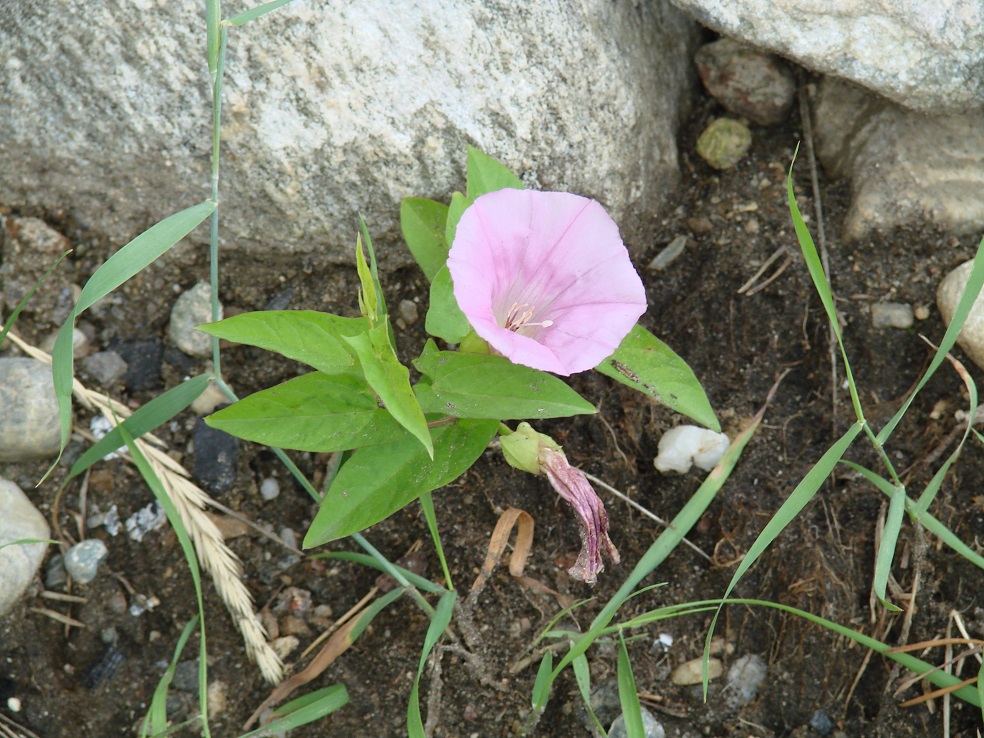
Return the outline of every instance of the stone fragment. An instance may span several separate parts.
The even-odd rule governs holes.
[[[698,73],[708,92],[729,111],[759,125],[768,126],[780,124],[787,119],[792,108],[796,90],[795,78],[789,66],[774,56],[727,38],[723,38],[700,47],[695,57]]]
[[[658,453],[653,465],[662,473],[687,473],[693,464],[705,471],[709,471],[720,461],[730,444],[730,440],[726,434],[691,425],[679,425],[665,432],[658,443]]]
[[[57,454],[60,446],[60,421],[50,366],[35,359],[0,357],[0,462],[17,462],[43,458]]]
[[[41,566],[48,543],[13,543],[27,539],[43,540],[50,538],[50,531],[46,520],[15,482],[0,477],[0,575],[0,616],[5,615],[23,595]]]
[[[984,368],[984,295],[979,293],[958,336],[958,344],[979,367]],[[968,261],[955,268],[944,277],[937,289],[937,305],[945,324],[949,326],[969,277],[973,266],[973,261]]]
[[[190,407],[193,412],[199,415],[207,415],[213,412],[218,405],[229,402],[229,398],[225,394],[214,382],[210,382],[204,391],[191,403]]]
[[[727,676],[727,686],[724,691],[727,704],[733,710],[739,709],[751,703],[758,694],[767,674],[767,665],[763,658],[756,654],[746,654],[736,659],[730,666]]]
[[[678,686],[684,686],[698,684],[702,683],[702,658],[697,658],[681,664],[674,669],[670,677],[671,681]],[[723,673],[723,666],[720,660],[716,658],[710,658],[708,665],[708,679],[714,679],[720,677]]]
[[[984,76],[979,72],[984,65],[984,3],[965,0],[934,0],[923,2],[901,2],[894,0],[680,0],[672,2],[720,34],[789,58],[813,71],[851,80],[907,107],[931,113],[963,111],[984,105]]]
[[[829,78],[820,85],[819,100],[815,110],[815,134],[819,159],[830,175],[850,181],[851,201],[844,223],[844,237],[855,241],[873,231],[885,232],[899,226],[928,224],[957,233],[976,232],[984,228],[984,119],[979,113],[931,115],[910,111],[856,86]]]
[[[884,328],[907,329],[912,327],[914,323],[914,312],[911,304],[888,302],[883,303],[875,303],[871,305],[871,315],[873,327]]]
[[[91,348],[89,336],[77,327],[73,329],[72,341],[73,351],[73,357],[77,360],[87,356]],[[47,336],[41,344],[40,348],[47,353],[52,353],[58,334],[58,330]]]
[[[419,318],[418,307],[416,303],[411,300],[401,300],[398,306],[398,314],[400,319],[402,319],[407,326],[411,326],[415,324]]]
[[[687,237],[683,235],[678,235],[652,259],[647,268],[661,271],[665,269],[683,253],[687,245],[688,241]]]
[[[290,3],[253,24],[229,43],[223,140],[228,157],[221,191],[223,242],[265,260],[302,253],[349,264],[357,224],[352,215],[363,209],[384,269],[409,265],[411,256],[399,242],[398,204],[406,196],[446,197],[464,184],[465,146],[472,143],[546,189],[576,192],[603,200],[623,230],[641,227],[672,191],[679,176],[675,137],[697,81],[691,61],[698,35],[697,25],[665,0],[635,2],[540,0],[495,4],[437,0],[410,4],[403,0]],[[0,25],[3,164],[0,173],[0,203],[71,208],[95,231],[111,237],[116,248],[181,205],[199,201],[208,177],[201,134],[212,95],[201,55],[201,0],[156,2],[61,0],[6,0]],[[188,239],[196,245],[205,242],[208,229],[198,228]],[[113,151],[113,166],[106,166],[106,151]]]
[[[200,282],[179,296],[172,309],[169,326],[171,342],[182,351],[193,356],[207,357],[211,355],[211,337],[203,332],[196,330],[197,326],[211,322],[211,288],[208,283]],[[219,315],[221,319],[222,311],[220,305]]]
[[[235,482],[237,474],[240,443],[239,439],[225,432],[206,425],[203,418],[199,417],[193,430],[194,454],[192,474],[196,482],[210,492],[221,493],[231,489]]]
[[[108,549],[101,539],[91,538],[83,541],[70,548],[64,557],[64,565],[67,572],[78,584],[88,584],[96,577],[99,565],[108,557]]]
[[[747,126],[739,121],[728,118],[720,118],[711,122],[698,139],[696,145],[697,153],[712,167],[719,170],[729,169],[735,166],[747,153],[752,141],[751,133]]]
[[[278,480],[272,477],[264,479],[261,483],[259,491],[264,500],[271,501],[280,495],[280,486]]]
[[[658,720],[654,717],[650,711],[643,707],[640,708],[642,720],[644,738],[664,738],[665,734],[665,729]],[[628,734],[623,713],[612,724],[607,735],[610,738],[628,738]]]
[[[68,318],[74,303],[71,261],[63,260],[49,275],[44,276],[65,250],[72,248],[69,240],[42,220],[35,218],[6,217],[0,219],[0,277],[0,306],[9,315],[23,298],[37,288],[23,308],[25,313],[39,316],[52,325],[59,326]],[[4,83],[0,81],[0,96],[6,97]],[[0,179],[13,173],[0,174]],[[4,125],[0,119],[0,131]],[[0,71],[1,81],[4,74]]]
[[[119,383],[126,376],[128,365],[116,351],[99,351],[85,358],[81,363],[82,369],[94,378],[102,387],[110,389]]]
[[[115,342],[110,348],[121,356],[127,365],[125,383],[127,390],[134,392],[151,391],[159,388],[161,384],[161,368],[163,349],[162,343],[156,339],[136,339],[127,341]]]

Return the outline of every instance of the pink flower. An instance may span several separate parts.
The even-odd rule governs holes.
[[[576,562],[568,571],[572,577],[590,584],[596,584],[598,574],[604,570],[603,553],[615,564],[619,563],[620,555],[608,535],[608,517],[602,501],[597,495],[582,471],[575,467],[571,466],[563,452],[542,444],[538,447],[538,461],[540,469],[545,472],[550,482],[560,496],[572,506],[580,521],[579,532],[583,546]]]
[[[598,202],[568,193],[505,189],[480,196],[461,216],[447,262],[454,285],[455,299],[477,333],[495,350],[515,363],[563,375],[590,369],[612,354],[646,309],[645,290],[614,223]]]

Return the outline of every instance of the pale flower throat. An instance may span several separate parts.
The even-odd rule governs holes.
[[[509,309],[505,319],[504,329],[514,332],[518,332],[521,328],[538,326],[546,328],[553,325],[553,321],[549,320],[545,320],[541,322],[530,322],[535,312],[535,306],[531,306],[527,303],[519,304],[514,302]]]

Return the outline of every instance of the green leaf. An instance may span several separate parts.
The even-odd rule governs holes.
[[[345,338],[358,354],[367,381],[383,402],[389,412],[400,424],[416,437],[433,458],[433,444],[426,420],[409,383],[409,370],[400,363],[390,342],[388,332],[388,320],[374,327],[367,333]]]
[[[419,661],[418,670],[414,680],[408,706],[407,726],[409,738],[426,738],[420,712],[419,697],[419,683],[427,658],[440,637],[450,622],[457,595],[455,591],[448,591],[441,598],[436,608],[427,632]]]
[[[384,519],[413,501],[423,493],[448,484],[469,468],[485,449],[497,430],[498,422],[493,420],[458,420],[433,429],[434,455],[432,462],[417,441],[409,436],[400,442],[358,449],[338,472],[304,540],[304,548],[311,548],[362,530]]]
[[[425,329],[429,334],[437,337],[451,344],[458,343],[471,332],[471,327],[466,316],[459,308],[453,293],[453,285],[448,267],[444,265],[438,271],[432,281],[430,292],[430,302],[425,321]]]
[[[549,697],[550,688],[554,680],[552,675],[553,663],[553,656],[551,650],[546,650],[539,666],[532,690],[531,697],[531,702],[534,709],[542,711]]]
[[[360,233],[357,237],[356,254],[356,266],[361,285],[361,289],[358,297],[361,314],[373,324],[377,320],[378,312],[378,295],[372,273],[366,260],[363,248],[362,237]]]
[[[244,24],[281,7],[293,1],[291,0],[272,0],[262,5],[240,13],[228,19],[229,26],[240,26]]]
[[[210,380],[210,375],[200,375],[184,382],[150,401],[136,411],[121,424],[132,437],[139,437],[168,421],[188,407],[206,388]],[[115,427],[89,449],[73,464],[63,484],[87,469],[93,464],[126,444],[120,427]]]
[[[445,241],[449,248],[453,246],[457,225],[463,213],[473,202],[473,198],[469,198],[459,192],[455,192],[452,196],[448,212],[447,220],[445,228]]]
[[[240,438],[274,447],[313,452],[333,452],[393,442],[403,437],[403,429],[390,413],[378,406],[376,395],[363,378],[349,375],[329,376],[318,371],[294,378],[279,385],[250,395],[206,418],[206,424]]]
[[[368,227],[361,213],[359,213],[359,219],[361,235],[369,256],[369,271],[372,281],[378,304],[377,313],[377,318],[381,321],[388,316],[388,309],[380,282],[378,272],[378,264]],[[396,342],[393,333],[391,325],[388,331],[391,345]]]
[[[104,262],[88,280],[69,318],[59,331],[52,354],[53,383],[59,408],[62,450],[67,445],[71,427],[71,402],[74,374],[73,339],[74,322],[81,313],[153,262],[189,233],[216,209],[215,201],[208,200],[173,214],[137,236]],[[57,463],[57,458],[45,475],[49,474]]]
[[[449,208],[442,204],[432,200],[420,198],[406,198],[401,202],[400,215],[401,229],[408,248],[429,281],[433,280],[436,273],[446,263],[449,246],[445,239],[445,233]]]
[[[507,188],[523,189],[523,184],[513,172],[493,158],[473,147],[469,146],[467,156],[467,195],[473,200],[483,194]]]
[[[665,344],[638,323],[622,342],[613,354],[596,367],[598,371],[652,397],[663,404],[715,431],[720,431],[720,426],[703,389],[690,367]]]
[[[645,738],[645,734],[636,684],[623,635],[619,631],[619,649],[617,663],[617,677],[620,700],[627,738]]]
[[[900,485],[893,489],[886,521],[880,543],[877,551],[873,586],[876,595],[884,607],[893,612],[899,612],[901,609],[887,600],[887,585],[891,570],[893,560],[904,514],[906,498],[906,488]]]
[[[515,364],[503,357],[489,355],[439,351],[433,341],[428,341],[423,352],[413,365],[431,381],[417,385],[416,390],[418,399],[424,412],[441,413],[458,417],[506,419],[565,417],[596,412],[595,408],[561,380],[542,371]]]
[[[363,318],[347,318],[316,311],[257,311],[234,316],[221,321],[200,326],[199,330],[216,337],[265,349],[306,364],[326,374],[336,374],[351,370],[357,363],[357,352],[343,339],[369,331],[369,323]]]
[[[238,738],[267,738],[313,722],[336,711],[348,703],[349,697],[345,685],[338,684],[320,689],[289,702],[273,711],[272,715],[275,719],[265,726],[242,735]]]

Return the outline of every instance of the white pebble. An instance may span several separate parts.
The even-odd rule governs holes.
[[[272,500],[278,497],[280,492],[280,488],[278,480],[271,477],[263,480],[260,486],[260,493],[264,500]]]
[[[695,463],[701,470],[709,471],[721,460],[730,443],[728,435],[691,425],[682,425],[671,429],[662,436],[658,445],[658,454],[654,461],[655,468],[662,473],[672,472],[686,474]]]

